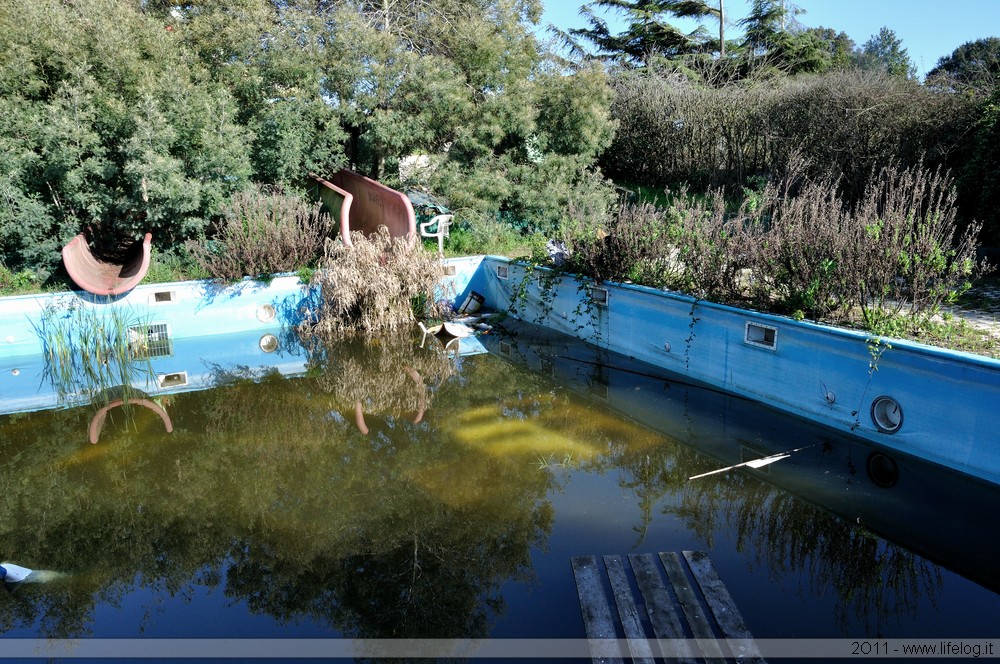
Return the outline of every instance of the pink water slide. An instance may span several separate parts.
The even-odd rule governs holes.
[[[62,248],[63,261],[69,275],[75,284],[84,290],[97,295],[118,295],[128,292],[141,282],[148,270],[151,256],[151,233],[146,233],[141,244],[137,242],[124,262],[120,264],[104,262],[94,257],[83,234],[79,234]]]
[[[406,195],[387,186],[343,168],[326,180],[314,174],[309,175],[319,186],[319,194],[329,212],[339,219],[340,237],[346,246],[352,246],[350,235],[352,231],[360,231],[369,237],[384,225],[392,237],[407,237],[414,243],[416,236],[416,222],[412,204]]]
[[[140,405],[145,407],[157,414],[163,422],[167,433],[173,432],[173,424],[167,412],[160,406],[154,402],[147,399],[130,398],[126,400],[120,399],[112,401],[100,409],[93,417],[88,430],[90,443],[95,444],[99,441],[100,435],[103,429],[108,412],[113,408],[123,406],[127,403],[130,405]]]

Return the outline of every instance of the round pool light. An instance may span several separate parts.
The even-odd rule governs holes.
[[[259,346],[262,351],[266,353],[271,353],[278,349],[279,345],[279,342],[276,336],[272,334],[264,334],[259,341]]]
[[[901,407],[897,401],[891,397],[887,396],[879,396],[872,402],[871,415],[873,422],[879,430],[885,433],[894,433],[901,428],[903,421],[903,412]]]
[[[270,322],[275,318],[276,314],[275,308],[269,304],[259,306],[255,315],[260,322]]]

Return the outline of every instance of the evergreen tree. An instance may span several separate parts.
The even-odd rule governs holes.
[[[585,39],[597,47],[599,58],[634,66],[643,64],[655,57],[676,58],[684,55],[716,50],[725,55],[724,28],[725,24],[724,1],[719,0],[717,6],[703,0],[595,0],[581,8],[581,13],[590,23],[590,28],[569,30],[572,37]],[[692,18],[699,19],[713,16],[719,23],[719,42],[711,38],[703,27],[699,26],[696,30],[686,33],[672,23],[677,19]],[[626,30],[617,34],[611,34],[608,24],[595,12],[597,8],[614,10],[625,14]],[[584,51],[577,42],[570,39],[570,45],[578,52]]]
[[[887,27],[882,27],[878,33],[870,38],[862,47],[857,57],[859,66],[863,69],[884,71],[890,75],[912,79],[916,78],[916,68],[895,32]]]
[[[927,75],[928,82],[989,94],[1000,84],[1000,38],[992,37],[966,43],[955,49],[950,55],[940,58],[937,64]]]

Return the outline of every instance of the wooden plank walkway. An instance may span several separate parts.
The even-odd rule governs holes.
[[[658,662],[676,662],[686,664],[735,662],[765,664],[742,617],[707,555],[703,552],[684,551],[682,555],[672,552],[640,554],[574,557],[572,562],[581,608],[594,662],[613,664],[628,662],[651,664]]]

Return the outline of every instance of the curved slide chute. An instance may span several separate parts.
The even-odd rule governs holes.
[[[115,296],[128,292],[141,282],[148,270],[151,256],[151,233],[146,233],[141,243],[137,242],[130,251],[124,262],[120,264],[104,262],[94,257],[83,234],[79,234],[62,248],[63,261],[69,275],[75,284],[84,290],[96,295],[108,295]]]
[[[318,187],[317,193],[327,209],[339,222],[340,236],[346,246],[352,246],[351,231],[359,231],[370,237],[383,225],[388,229],[390,236],[407,238],[411,245],[415,242],[417,233],[415,214],[411,203],[406,195],[383,184],[343,168],[326,179],[312,173],[308,174]]]
[[[148,399],[131,398],[127,399],[118,399],[111,402],[100,409],[93,417],[88,430],[90,443],[97,444],[101,433],[108,413],[111,409],[119,406],[123,406],[127,403],[130,405],[140,405],[145,407],[157,414],[163,422],[167,433],[172,433],[173,429],[173,425],[169,416],[164,409],[154,402]]]

